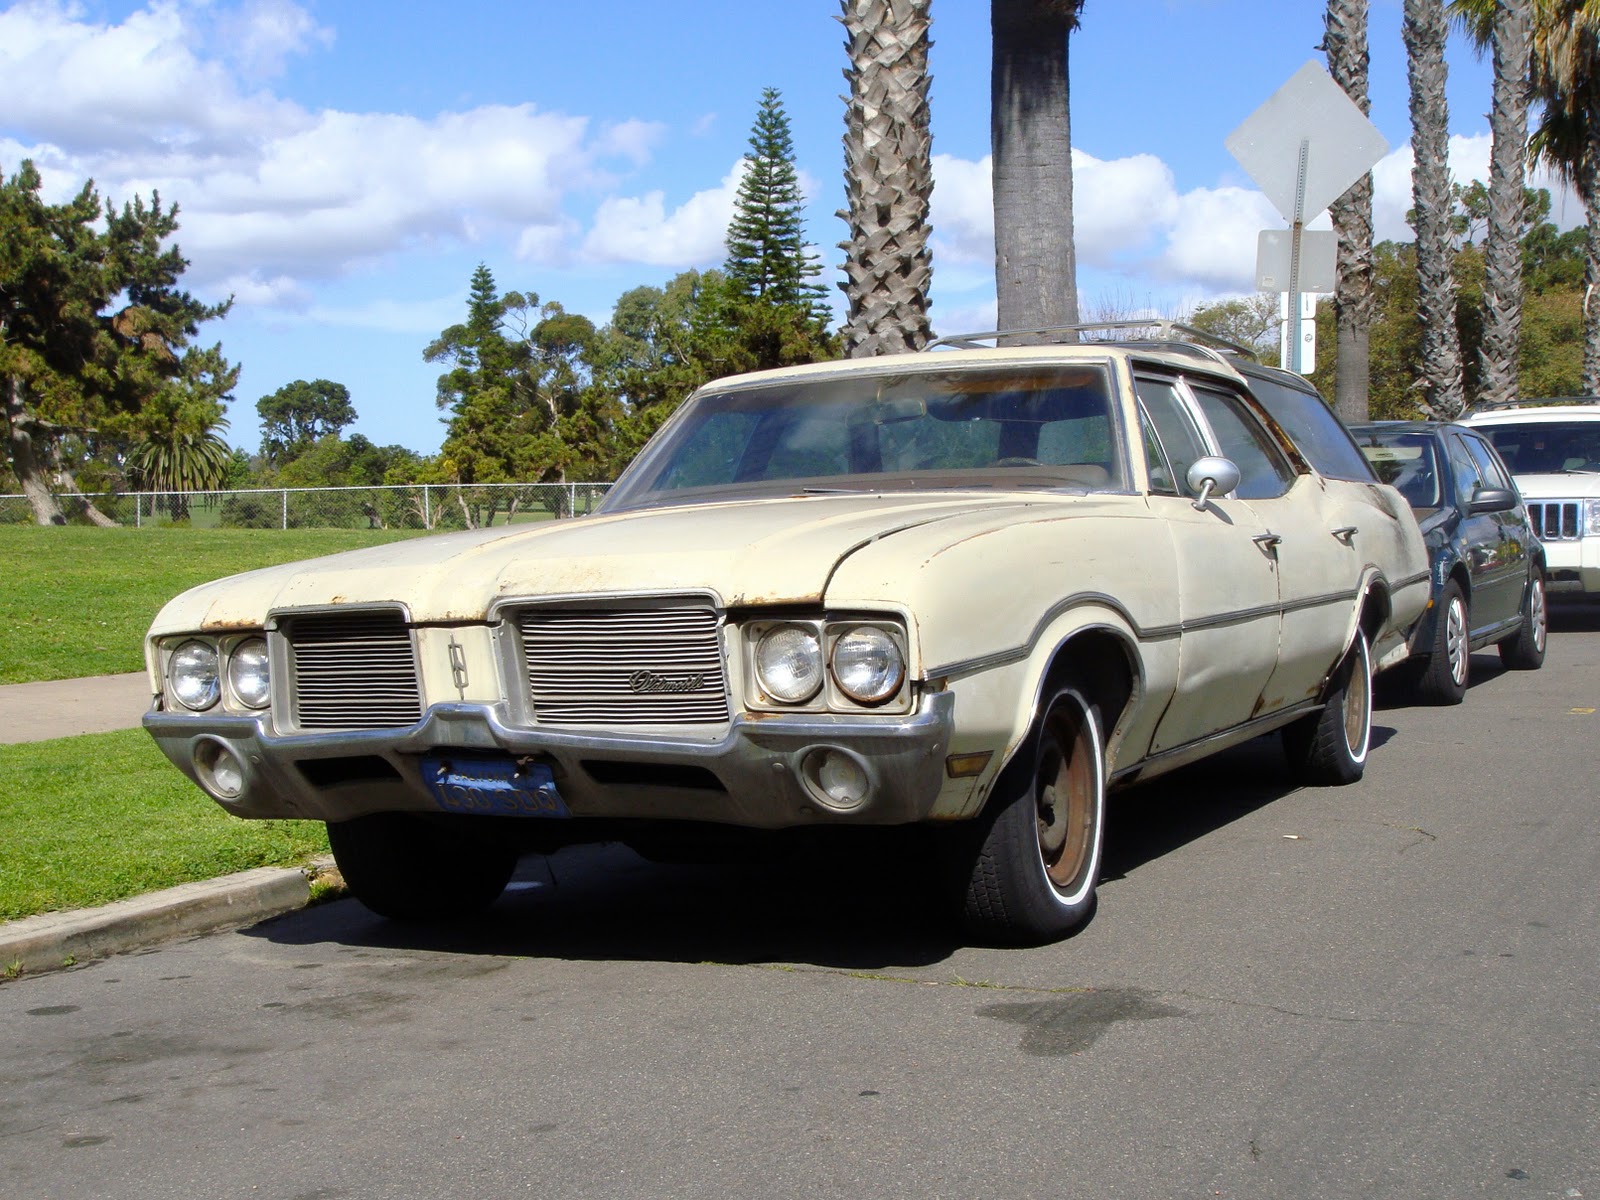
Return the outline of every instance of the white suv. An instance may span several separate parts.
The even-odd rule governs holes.
[[[1546,549],[1548,592],[1600,598],[1600,396],[1535,401],[1478,410],[1461,419],[1487,434],[1512,472],[1529,510],[1532,525]]]

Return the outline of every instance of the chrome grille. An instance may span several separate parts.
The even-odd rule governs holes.
[[[1581,501],[1546,501],[1527,503],[1531,523],[1538,537],[1545,541],[1574,540],[1581,537]]]
[[[730,720],[717,614],[709,606],[681,604],[647,608],[587,609],[527,609],[516,615],[535,721],[555,725],[722,724]]]
[[[289,646],[291,722],[300,729],[378,729],[410,726],[420,720],[422,708],[417,669],[409,631],[399,611],[385,610],[358,613],[298,616],[284,621],[284,634]]]

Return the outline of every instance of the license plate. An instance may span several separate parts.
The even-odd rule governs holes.
[[[543,763],[499,757],[439,756],[422,759],[423,778],[439,807],[447,812],[480,815],[543,818],[568,818],[571,814],[558,792],[550,768]]]

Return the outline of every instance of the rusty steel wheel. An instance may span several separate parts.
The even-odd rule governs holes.
[[[1023,753],[1030,756],[1027,770],[1019,763],[1006,775],[1009,791],[996,790],[977,827],[982,840],[968,868],[965,909],[968,926],[982,936],[1009,943],[1034,943],[1056,939],[1082,923],[1093,911],[1103,846],[1105,799],[1105,767],[1099,713],[1077,689],[1065,688],[1053,697]]]

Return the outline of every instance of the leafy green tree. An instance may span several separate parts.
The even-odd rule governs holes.
[[[117,207],[102,202],[91,181],[64,204],[48,204],[40,197],[41,179],[33,164],[25,160],[15,175],[0,178],[0,422],[11,470],[41,524],[61,524],[67,519],[54,493],[78,491],[75,473],[92,454],[143,443],[203,446],[205,431],[219,429],[225,402],[238,375],[215,347],[203,349],[189,345],[202,322],[224,315],[232,302],[207,306],[176,286],[188,263],[170,239],[178,227],[177,208],[165,209],[158,194]],[[110,522],[93,509],[89,518]]]
[[[344,385],[324,379],[314,381],[296,380],[259,399],[256,405],[262,428],[261,455],[269,466],[278,467],[298,457],[328,434],[338,434],[357,419],[357,413],[350,401],[349,391]]]

